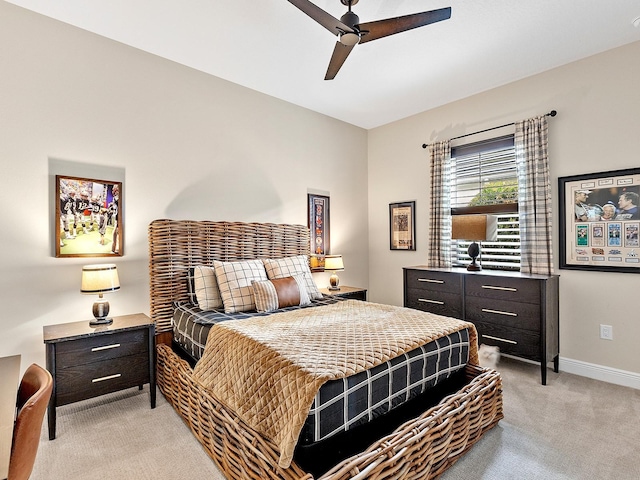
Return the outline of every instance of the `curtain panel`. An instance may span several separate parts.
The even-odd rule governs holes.
[[[516,165],[518,177],[518,197],[520,220],[521,256],[521,272],[532,274],[543,274],[548,275],[553,273],[552,246],[551,193],[548,154],[548,124],[546,115],[515,123],[515,147]]]
[[[451,151],[450,140],[430,144],[430,202],[429,239],[428,267],[451,267],[451,262],[450,248],[451,236],[450,196],[451,176]]]

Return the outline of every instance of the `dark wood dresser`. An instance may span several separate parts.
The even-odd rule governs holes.
[[[558,373],[559,345],[559,276],[529,275],[513,272],[488,271],[470,272],[463,268],[440,269],[417,266],[404,268],[404,306],[474,322],[478,332],[478,343],[499,346],[501,352],[541,363],[541,384],[546,385],[547,362],[553,361],[554,371]]]
[[[142,388],[144,384],[150,384],[150,406],[155,409],[156,399],[155,368],[155,325],[146,314],[133,314],[114,318],[111,325],[96,327],[91,327],[88,320],[70,323],[45,326],[43,330],[43,338],[46,345],[46,358],[47,368],[53,376],[54,386],[48,409],[49,440],[56,439],[56,407],[72,403],[135,386]]]

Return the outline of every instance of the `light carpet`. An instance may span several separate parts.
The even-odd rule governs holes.
[[[599,479],[634,480],[640,478],[640,464],[637,460],[637,447],[640,443],[640,391],[601,382],[561,372],[556,374],[549,370],[547,386],[541,386],[539,366],[503,357],[498,369],[503,377],[505,418],[442,476],[442,480],[476,479],[493,480],[572,480]],[[143,391],[133,389],[58,408],[57,440],[49,441],[45,422],[32,480],[154,479],[222,480],[223,476],[188,428],[159,392],[156,409],[150,409],[147,386]]]

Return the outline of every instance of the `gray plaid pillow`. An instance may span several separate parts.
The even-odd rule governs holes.
[[[222,299],[224,307],[225,313],[231,313],[249,311],[256,309],[254,298],[251,287],[252,281],[259,281],[268,280],[264,266],[261,260],[245,260],[247,261],[229,262],[214,261],[215,274]]]
[[[195,296],[197,300],[197,305],[203,310],[213,310],[223,307],[223,302],[218,285],[214,268],[209,266],[196,266],[193,273],[194,279]]]
[[[286,257],[278,259],[263,259],[264,265],[269,279],[275,279],[293,276],[297,274],[304,274],[305,283],[310,299],[321,299],[322,295],[314,281],[309,266],[309,257],[306,255],[300,255],[298,256]]]

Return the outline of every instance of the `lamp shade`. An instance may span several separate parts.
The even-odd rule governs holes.
[[[86,294],[102,294],[120,290],[120,285],[116,265],[114,264],[99,264],[97,265],[89,265],[83,266],[82,271],[81,293]]]
[[[326,255],[325,258],[325,270],[334,270],[332,271],[344,270],[343,260],[341,255]]]
[[[497,217],[493,215],[452,215],[452,239],[468,240],[475,241],[495,241],[497,237]]]

